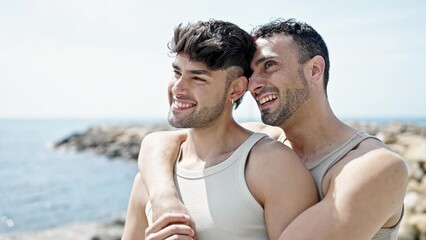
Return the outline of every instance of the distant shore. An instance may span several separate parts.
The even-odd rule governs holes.
[[[157,131],[170,130],[173,128],[168,125],[165,124],[161,125],[99,125],[88,128],[85,132],[77,132],[63,138],[54,143],[53,147],[58,150],[75,151],[81,151],[90,152],[110,158],[120,158],[130,160],[137,160],[142,139],[149,133]]]
[[[382,125],[365,122],[347,122],[353,127],[364,130],[380,139],[405,159],[409,169],[410,178],[405,199],[405,214],[400,227],[398,240],[424,239],[426,235],[426,126],[396,122]],[[150,132],[173,129],[167,125],[102,125],[92,127],[83,132],[74,133],[56,142],[53,146],[59,150],[87,151],[112,158],[119,158],[137,161],[141,140]],[[69,225],[37,233],[12,236],[4,238],[0,236],[0,240],[55,239],[89,239],[93,240],[110,239],[120,239],[125,219],[115,221],[115,223],[96,223]],[[105,226],[114,231],[105,230]]]

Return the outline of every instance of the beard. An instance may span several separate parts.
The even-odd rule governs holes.
[[[217,119],[224,110],[226,104],[227,96],[226,91],[219,103],[214,106],[208,107],[204,107],[197,111],[192,112],[191,114],[181,119],[175,118],[173,113],[171,109],[169,110],[168,119],[169,124],[174,127],[179,128],[198,128],[208,126],[212,122]]]
[[[279,126],[289,119],[296,111],[300,109],[305,102],[306,102],[310,95],[307,80],[303,72],[302,68],[298,69],[299,78],[303,85],[303,89],[287,89],[285,95],[281,93],[281,99],[285,100],[279,105],[278,109],[273,112],[266,111],[261,113],[262,122],[268,125],[275,126]],[[274,89],[276,92],[280,92],[275,86]]]

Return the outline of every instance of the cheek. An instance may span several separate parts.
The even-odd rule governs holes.
[[[201,88],[200,89],[196,89],[193,93],[195,97],[196,95],[197,101],[198,101],[206,106],[213,106],[215,105],[223,99],[224,95],[226,95],[225,89],[219,89],[221,90],[216,89],[208,88],[210,89]]]

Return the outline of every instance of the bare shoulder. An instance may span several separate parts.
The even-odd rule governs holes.
[[[406,164],[402,157],[400,156],[380,141],[373,139],[368,139],[360,143],[358,147],[349,153],[337,164],[331,169],[331,178],[337,180],[348,181],[352,182],[351,185],[359,183],[361,188],[365,188],[364,184],[368,186],[368,181],[374,180],[378,182],[391,183],[393,187],[401,187],[401,193],[405,189],[408,178],[408,169]],[[353,176],[357,176],[355,180]]]
[[[369,172],[372,174],[376,174],[385,176],[387,175],[391,175],[394,177],[401,177],[400,181],[408,177],[408,171],[406,163],[403,158],[383,143],[375,139],[368,139],[360,143],[358,147],[348,154],[345,158],[347,158],[347,163],[355,166],[352,171],[357,171],[356,166],[363,168],[370,168]]]
[[[243,122],[245,123],[241,123],[240,125],[249,130],[255,132],[265,133],[266,134],[273,139],[277,139],[283,134],[284,134],[283,130],[281,128],[267,125],[260,122]]]
[[[388,148],[385,144],[373,139],[367,139],[361,143],[358,147],[349,153],[337,164],[333,167],[327,175],[325,181],[329,183],[323,186],[325,194],[325,202],[333,202],[333,205],[341,207],[342,212],[347,213],[348,217],[354,221],[358,218],[362,221],[366,216],[379,227],[391,227],[397,222],[401,214],[403,201],[405,196],[408,179],[408,171],[406,163],[399,155]],[[386,225],[378,225],[383,223],[384,221]],[[359,213],[357,214],[348,214],[350,213]]]
[[[262,192],[271,188],[272,191],[278,191],[288,189],[295,187],[304,186],[308,193],[310,188],[316,195],[316,192],[312,178],[309,172],[298,156],[287,146],[266,136],[258,142],[251,150],[246,170],[247,179]],[[288,188],[284,187],[287,185],[292,185]]]
[[[262,165],[270,163],[271,164],[275,164],[289,166],[288,164],[293,164],[297,165],[304,166],[299,157],[295,154],[293,150],[284,144],[269,137],[264,137],[266,138],[261,139],[258,143],[254,145],[250,154],[250,160],[255,164],[262,164]]]
[[[405,195],[405,190],[408,179],[408,170],[407,165],[404,159],[399,155],[383,143],[377,140],[373,139],[367,139],[361,143],[355,151],[354,154],[357,159],[353,162],[355,163],[359,162],[360,167],[370,168],[371,174],[380,178],[385,181],[390,181],[396,189],[400,188],[401,194]]]

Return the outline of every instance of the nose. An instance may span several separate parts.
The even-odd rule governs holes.
[[[248,89],[251,93],[254,96],[259,93],[262,89],[264,87],[265,83],[264,79],[262,78],[260,74],[255,73],[254,72],[250,78],[249,77]]]
[[[169,84],[169,88],[173,95],[184,95],[188,89],[187,82],[183,76],[178,77],[180,78],[173,77],[170,82]]]

